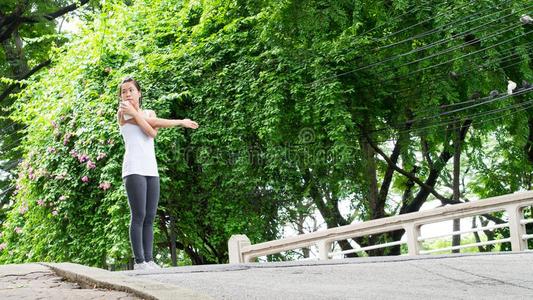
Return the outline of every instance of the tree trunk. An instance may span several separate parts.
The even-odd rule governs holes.
[[[11,38],[6,40],[2,43],[4,51],[6,56],[6,60],[10,66],[13,78],[18,79],[22,78],[24,74],[28,73],[29,70],[25,56],[24,57],[23,45],[22,41],[18,32],[18,30],[15,30]]]
[[[307,214],[300,211],[298,211],[297,219],[296,221],[297,231],[299,235],[305,234],[304,226],[306,217],[307,217]],[[302,248],[303,258],[309,258],[310,252],[310,248],[308,247],[304,247]]]
[[[175,225],[175,219],[171,214],[169,217],[169,230],[170,248],[171,260],[172,266],[177,266],[176,240]]]
[[[461,129],[457,121],[457,131],[455,136],[454,147],[454,154],[453,177],[453,201],[459,201],[460,195],[460,168],[461,146],[461,139],[460,137],[461,133]],[[461,234],[456,234],[458,235],[453,235],[452,240],[452,246],[459,246],[461,241]],[[453,219],[453,231],[460,231],[460,219]],[[460,249],[454,249],[451,253],[460,253]]]
[[[377,180],[376,164],[375,159],[375,151],[364,137],[361,137],[360,142],[361,148],[363,155],[364,172],[366,176],[366,181],[368,184],[367,196],[370,212],[369,219],[374,219],[379,218],[383,216],[383,214],[380,210],[379,199],[378,200],[379,194]],[[367,129],[362,127],[363,134]]]

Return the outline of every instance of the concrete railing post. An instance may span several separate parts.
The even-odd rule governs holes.
[[[318,242],[318,250],[319,260],[328,260],[329,258],[329,253],[331,246],[332,243],[328,241],[324,240],[322,240]]]
[[[520,222],[523,217],[522,207],[518,205],[513,205],[505,208],[509,217],[509,226],[511,243],[512,251],[522,251],[526,249],[525,243],[522,237],[525,233],[524,226]]]
[[[248,239],[246,235],[232,235],[228,241],[228,245],[229,263],[232,264],[245,263],[244,258],[242,254],[242,248],[246,246],[250,246],[251,244],[250,240]]]
[[[420,235],[420,226],[413,223],[409,223],[404,226],[405,232],[406,230],[407,237],[408,255],[410,255],[415,256],[420,254],[420,250],[421,246],[419,241],[418,239]]]

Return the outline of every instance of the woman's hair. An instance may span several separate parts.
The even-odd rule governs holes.
[[[121,82],[118,87],[119,104],[120,104],[121,98],[121,88],[123,84],[128,82],[132,82],[139,92],[141,92],[141,89],[139,83],[132,77],[125,77]],[[139,107],[142,107],[142,94],[139,100]]]

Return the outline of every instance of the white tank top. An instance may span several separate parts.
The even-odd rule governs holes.
[[[154,143],[154,139],[143,132],[139,126],[130,123],[126,123],[120,127],[120,131],[123,137],[125,145],[125,151],[122,169],[122,178],[132,174],[136,174],[146,176],[159,176],[158,173],[157,163],[155,155]]]

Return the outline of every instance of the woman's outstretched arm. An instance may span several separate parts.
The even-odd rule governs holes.
[[[198,124],[195,122],[189,119],[185,119],[181,120],[177,119],[165,119],[154,117],[149,117],[145,120],[154,128],[166,128],[179,127],[192,128],[194,129],[198,128]]]
[[[168,119],[158,118],[153,110],[148,110],[148,117],[144,116],[142,117],[146,123],[156,131],[155,133],[157,134],[157,129],[162,128],[182,127],[187,128],[195,129],[199,126],[196,122],[189,119],[182,119],[184,120],[176,119]],[[123,114],[120,109],[118,113],[118,118],[121,125],[125,123],[129,123],[139,125],[135,118],[130,119],[126,121],[123,118]]]

